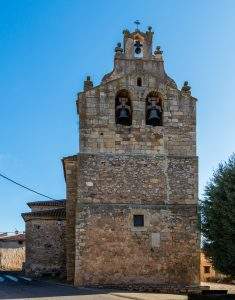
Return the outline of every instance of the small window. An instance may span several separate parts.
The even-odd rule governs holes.
[[[139,76],[137,79],[137,86],[141,87],[142,85],[142,80]]]
[[[144,227],[144,215],[134,215],[133,218],[134,227]]]
[[[208,266],[204,266],[204,273],[209,274],[210,272],[210,268],[212,267]]]

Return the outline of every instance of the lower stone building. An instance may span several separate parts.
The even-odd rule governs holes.
[[[227,276],[215,270],[214,266],[213,265],[210,260],[206,257],[203,251],[201,251],[200,260],[200,275],[201,281],[207,282],[208,281],[215,282],[224,278]]]
[[[198,228],[198,158],[196,152],[196,99],[191,94],[191,88],[186,81],[180,90],[175,81],[166,74],[161,47],[158,45],[153,53],[153,32],[150,25],[145,33],[137,29],[133,32],[123,30],[123,46],[120,42],[115,49],[113,70],[104,76],[100,84],[94,87],[89,75],[84,82],[84,90],[78,94],[77,107],[79,118],[79,154],[66,157],[62,160],[66,185],[66,201],[53,201],[38,203],[28,203],[33,212],[22,215],[26,222],[26,270],[31,273],[42,272],[59,272],[66,275],[69,281],[73,281],[76,286],[102,286],[154,288],[156,290],[184,290],[198,286],[200,281],[200,236]]]
[[[23,233],[19,233],[17,230],[14,234],[10,233],[6,233],[0,234],[0,270],[14,271],[18,271],[23,269],[24,264],[25,260],[25,234]]]
[[[65,251],[66,243],[65,239],[66,217],[66,200],[59,200],[55,201],[40,201],[27,203],[31,210],[31,212],[23,213],[22,216],[25,222],[26,242],[26,253],[25,272],[30,275],[36,276],[52,274],[59,275],[66,277],[66,260]]]

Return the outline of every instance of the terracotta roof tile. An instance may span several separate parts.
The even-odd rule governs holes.
[[[65,219],[66,217],[66,209],[64,208],[56,208],[58,209],[45,210],[32,212],[26,213],[22,213],[21,215],[25,221],[30,219],[40,217],[44,218],[49,217],[60,218]]]
[[[28,202],[27,204],[29,207],[34,206],[63,206],[63,208],[66,204],[66,200],[64,199],[60,200],[56,200],[42,201]]]
[[[15,235],[5,236],[0,237],[0,241],[25,241],[25,234],[19,234]]]

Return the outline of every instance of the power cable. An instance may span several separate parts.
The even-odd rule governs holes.
[[[25,189],[37,194],[52,200],[57,200],[53,198],[41,193],[34,190],[30,188],[15,181],[4,175],[0,173],[0,176],[5,179]]]

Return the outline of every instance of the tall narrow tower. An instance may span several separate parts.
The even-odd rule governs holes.
[[[67,259],[68,277],[73,278],[76,285],[92,285],[123,286],[127,285],[162,286],[166,284],[173,286],[199,285],[199,234],[197,230],[198,172],[196,150],[196,99],[192,97],[188,82],[179,90],[176,84],[165,72],[162,52],[159,46],[153,53],[152,47],[153,33],[151,26],[145,33],[137,29],[133,32],[123,31],[123,46],[120,42],[115,49],[114,70],[104,76],[100,85],[94,87],[89,76],[84,83],[84,91],[78,94],[79,131],[80,149],[78,155],[64,159],[67,188],[67,203],[68,236]]]

